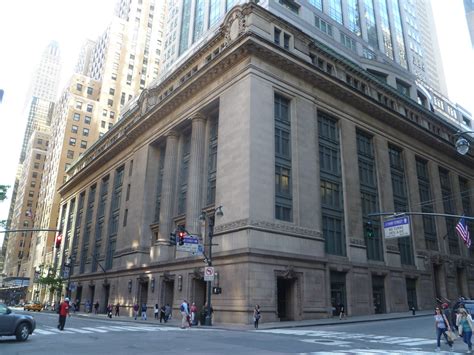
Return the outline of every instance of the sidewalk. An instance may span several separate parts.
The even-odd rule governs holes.
[[[323,319],[304,320],[298,321],[289,321],[262,323],[259,324],[259,330],[269,329],[290,328],[317,326],[324,326],[340,324],[367,322],[390,320],[398,319],[433,316],[431,309],[426,311],[417,311],[416,315],[412,315],[412,311],[408,312],[381,314],[368,315],[349,317],[341,321],[338,317]],[[174,318],[166,323],[161,323],[153,318],[153,314],[145,321],[140,317],[136,320],[132,317],[127,316],[113,317],[110,319],[104,314],[98,314],[77,312],[72,316],[84,318],[95,318],[107,320],[114,322],[115,321],[135,323],[142,325],[148,324],[179,328],[181,324],[181,318]],[[207,328],[229,330],[238,330],[242,331],[255,329],[252,324],[214,323],[212,327],[198,326],[198,328]]]

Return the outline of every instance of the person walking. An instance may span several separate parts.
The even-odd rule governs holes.
[[[184,329],[189,325],[188,320],[189,313],[187,301],[185,300],[184,299],[182,303],[180,306],[180,311],[182,318],[181,325],[181,329]]]
[[[340,320],[344,318],[344,320],[346,316],[345,315],[345,307],[343,303],[341,301],[338,306],[339,310],[339,318]]]
[[[70,316],[69,311],[69,298],[66,297],[63,302],[59,305],[59,322],[57,328],[63,332],[66,321],[66,317],[69,316]]]
[[[155,319],[159,319],[160,308],[159,308],[158,304],[155,304],[154,309],[154,317]]]
[[[165,324],[167,322],[166,315],[166,307],[164,305],[160,308],[159,317],[160,322],[161,324],[163,320]]]
[[[99,306],[99,302],[98,299],[94,305],[94,311],[96,315],[98,314]]]
[[[113,305],[112,304],[108,304],[107,309],[107,314],[108,318],[112,318]]]
[[[115,306],[115,317],[119,317],[120,304],[118,302]]]
[[[435,307],[435,327],[437,334],[437,347],[434,351],[440,351],[440,343],[441,335],[444,335],[444,337],[450,348],[451,350],[452,348],[453,342],[449,339],[446,333],[447,330],[451,330],[449,323],[439,307]]]
[[[254,325],[255,329],[258,329],[259,319],[260,321],[261,315],[260,310],[260,306],[257,304],[254,309],[253,316]]]
[[[458,328],[459,336],[462,336],[463,340],[468,346],[468,353],[472,353],[472,341],[471,343],[472,333],[474,328],[472,319],[471,317],[464,308],[459,308],[459,316],[457,317],[456,324]]]
[[[147,320],[147,307],[146,303],[143,303],[141,309],[142,320]]]
[[[172,314],[171,306],[168,304],[166,304],[165,309],[165,323],[169,320],[171,319],[171,312]]]
[[[194,326],[196,326],[198,322],[197,319],[198,308],[197,307],[195,303],[196,302],[193,302],[190,308],[191,316],[191,324]]]
[[[133,307],[134,317],[135,320],[137,320],[138,315],[139,307],[138,303],[135,303]]]

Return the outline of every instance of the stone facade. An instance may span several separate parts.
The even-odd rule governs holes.
[[[60,189],[65,212],[84,193],[84,216],[89,210],[91,217],[81,219],[68,243],[60,251],[60,260],[73,254],[75,262],[71,280],[74,285],[72,297],[87,300],[98,300],[101,305],[118,302],[130,310],[133,303],[172,304],[175,311],[183,298],[201,307],[206,298],[203,257],[180,252],[169,244],[169,234],[180,224],[209,244],[210,218],[201,223],[198,216],[203,212],[213,219],[212,262],[218,274],[212,285],[223,289],[212,297],[215,321],[250,323],[254,304],[261,304],[265,321],[311,319],[331,316],[337,303],[344,302],[349,315],[406,311],[412,303],[421,310],[432,307],[436,297],[454,298],[459,293],[470,297],[473,290],[470,256],[459,240],[459,255],[450,255],[445,218],[436,218],[438,250],[426,249],[422,217],[413,216],[411,247],[396,240],[383,240],[380,261],[368,257],[368,241],[364,232],[357,138],[360,131],[369,136],[373,144],[379,211],[395,211],[393,183],[392,145],[401,149],[409,210],[420,211],[416,158],[426,161],[429,171],[431,195],[438,213],[444,213],[439,175],[440,167],[448,170],[457,213],[474,204],[472,195],[461,201],[461,191],[473,189],[473,155],[459,157],[452,145],[455,130],[425,108],[372,77],[343,58],[318,46],[313,40],[254,4],[247,4],[228,13],[219,33],[157,86],[145,91],[114,128],[76,162],[69,179]],[[342,250],[337,253],[328,252],[329,228],[323,218],[325,196],[322,189],[319,118],[322,113],[335,120],[339,136],[342,206]],[[275,95],[289,101],[291,164],[291,220],[276,219]],[[273,42],[274,28],[281,28],[291,39],[287,50]],[[101,233],[97,232],[99,203],[106,206]],[[402,248],[409,248],[412,263],[404,261]],[[347,83],[348,75],[360,84],[353,87]],[[100,187],[108,176],[107,194]],[[215,213],[217,206],[223,206],[224,216]],[[92,272],[95,261],[102,266]]]

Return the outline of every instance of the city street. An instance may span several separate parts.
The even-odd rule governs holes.
[[[436,346],[433,319],[429,316],[359,323],[352,323],[350,319],[340,321],[340,325],[314,326],[308,327],[250,330],[238,330],[230,326],[210,328],[198,327],[182,330],[174,324],[160,325],[153,321],[134,321],[127,317],[108,319],[101,317],[73,316],[68,318],[65,330],[61,332],[56,328],[58,315],[51,313],[33,313],[37,321],[37,328],[32,336],[24,343],[17,342],[13,337],[0,338],[1,354],[86,354],[90,353],[109,354],[154,354],[158,353],[175,354],[191,353],[196,354],[361,354],[432,354]],[[452,354],[466,353],[467,347],[459,338],[455,344]],[[442,350],[448,350],[446,345],[442,344]]]

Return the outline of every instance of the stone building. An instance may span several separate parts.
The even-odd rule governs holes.
[[[130,308],[134,303],[171,304],[176,309],[183,298],[202,306],[206,298],[203,256],[180,252],[170,244],[170,234],[181,224],[209,249],[209,232],[213,232],[212,262],[217,274],[212,284],[223,292],[212,296],[215,322],[251,323],[253,305],[260,304],[266,321],[331,317],[334,306],[343,301],[349,315],[407,311],[410,305],[424,310],[432,307],[436,297],[453,298],[461,294],[470,297],[474,290],[472,257],[453,231],[457,219],[428,216],[411,216],[411,238],[383,239],[381,217],[371,218],[375,234],[369,237],[363,230],[369,213],[401,211],[473,215],[474,155],[459,156],[453,146],[457,127],[433,114],[426,101],[418,101],[415,83],[388,65],[378,67],[387,76],[384,82],[280,18],[250,2],[230,11],[212,38],[156,86],[145,90],[122,116],[120,121],[70,167],[68,181],[60,187],[61,205],[59,225],[67,239],[59,253],[59,266],[70,255],[76,255],[70,280],[73,299],[98,300],[101,306],[113,301]],[[398,79],[412,86],[402,94],[394,88]],[[223,217],[214,212],[222,205]],[[207,217],[203,223],[200,218],[204,211]]]

